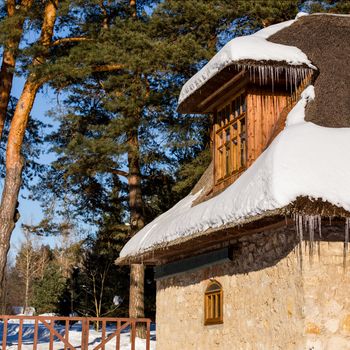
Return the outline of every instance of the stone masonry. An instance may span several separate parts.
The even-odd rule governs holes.
[[[157,350],[272,350],[276,349],[291,350],[341,350],[350,349],[350,251],[344,259],[344,225],[322,225],[322,240],[313,242],[313,255],[309,254],[310,243],[305,236],[303,243],[299,243],[293,226],[267,232],[258,233],[240,238],[233,242],[233,261],[214,265],[163,278],[157,281]],[[211,278],[221,283],[224,295],[224,323],[220,325],[204,326],[204,293]]]

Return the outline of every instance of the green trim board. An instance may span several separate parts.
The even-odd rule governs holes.
[[[233,251],[231,247],[227,247],[222,249],[187,258],[182,259],[178,261],[173,262],[157,266],[154,269],[155,275],[155,279],[158,279],[166,277],[188,271],[228,261],[232,261],[233,255]]]

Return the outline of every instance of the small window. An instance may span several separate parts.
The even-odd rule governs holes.
[[[205,310],[205,317],[204,324],[207,325],[219,324],[223,323],[223,293],[221,285],[218,282],[214,281],[210,283],[205,292],[204,306]]]

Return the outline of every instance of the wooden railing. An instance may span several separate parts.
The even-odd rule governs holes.
[[[111,344],[113,340],[115,345],[113,349],[120,350],[122,335],[130,338],[130,350],[136,350],[136,325],[141,325],[145,328],[146,338],[138,349],[150,350],[151,320],[144,318],[137,319],[127,318],[101,318],[43,316],[18,316],[0,315],[0,327],[2,324],[1,341],[1,350],[11,349],[24,350],[30,349],[35,350],[41,349],[54,350],[60,344],[59,349],[70,350],[78,348],[82,350],[105,350],[107,343]],[[74,340],[70,338],[71,333],[75,332],[75,336]],[[81,332],[80,340],[76,335]],[[88,341],[90,336],[93,341]]]

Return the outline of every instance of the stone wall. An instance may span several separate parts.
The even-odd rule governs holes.
[[[346,258],[349,268],[344,270],[343,245],[341,239],[334,240],[335,228],[328,235],[327,228],[323,228],[323,241],[315,243],[313,259],[308,254],[308,241],[299,246],[293,226],[269,232],[260,233],[240,238],[234,244],[233,260],[231,261],[163,278],[157,281],[157,350],[188,350],[192,349],[205,350],[246,350],[250,349],[261,350],[283,349],[330,350],[350,349],[350,259]],[[211,278],[221,283],[224,294],[224,323],[220,325],[204,326],[204,292]],[[338,230],[337,234],[344,234]]]

